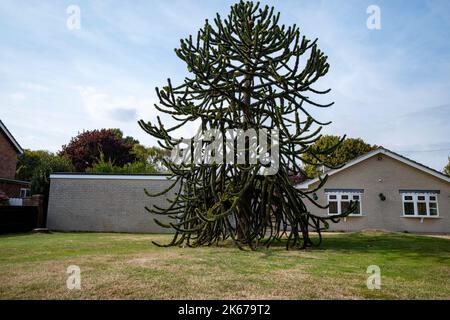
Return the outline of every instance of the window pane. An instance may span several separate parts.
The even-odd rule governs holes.
[[[345,199],[345,200],[349,199],[349,196],[347,195],[343,195],[342,194],[341,199]]]
[[[335,201],[330,201],[329,204],[329,214],[338,214],[338,209],[337,202]]]
[[[424,201],[425,200],[425,196],[418,196],[418,200],[420,201]]]
[[[353,198],[353,200],[359,200],[359,195],[354,195]]]
[[[30,189],[26,188],[21,188],[20,191],[20,197],[23,198],[30,197],[31,192]]]
[[[430,208],[430,215],[432,216],[436,216],[438,215],[437,210],[437,204],[435,203],[431,203],[429,204]]]
[[[430,196],[429,199],[430,197],[430,201],[436,201],[436,196]]]
[[[427,215],[426,204],[425,202],[419,202],[417,203],[418,211],[418,215]]]
[[[361,214],[361,209],[360,211],[361,203],[359,202],[356,203],[356,208],[354,212],[351,214]]]
[[[414,215],[414,203],[409,202],[405,202],[404,205],[404,214],[407,215]]]
[[[341,213],[347,213],[349,211],[350,207],[350,202],[346,201],[342,201],[341,204]]]
[[[413,197],[411,196],[405,196],[405,200],[408,201],[412,201],[413,199]]]
[[[329,198],[331,199],[335,199],[338,197],[335,195],[329,195]]]

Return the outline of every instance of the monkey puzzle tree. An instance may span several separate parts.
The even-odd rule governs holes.
[[[213,25],[206,19],[204,27],[199,30],[195,40],[192,36],[181,41],[180,47],[174,50],[178,57],[186,63],[191,76],[186,78],[181,85],[175,86],[170,81],[162,90],[155,88],[160,102],[155,108],[175,120],[176,125],[166,129],[159,116],[157,125],[140,120],[139,124],[146,132],[159,139],[160,146],[169,150],[176,150],[182,140],[173,137],[175,131],[188,122],[199,120],[201,127],[199,131],[216,130],[220,133],[220,138],[187,147],[191,153],[207,154],[209,145],[216,143],[216,151],[210,154],[224,160],[210,162],[193,160],[187,163],[165,162],[173,175],[173,185],[157,195],[146,191],[149,196],[159,196],[176,187],[176,196],[167,208],[155,207],[146,209],[152,213],[169,216],[173,221],[167,224],[155,219],[162,226],[175,229],[176,233],[170,245],[180,245],[184,243],[190,246],[209,245],[231,237],[239,247],[246,245],[254,248],[262,243],[268,246],[275,240],[287,237],[287,248],[294,246],[304,248],[313,244],[309,231],[317,231],[321,242],[320,232],[328,227],[328,221],[336,222],[340,216],[324,217],[311,214],[305,205],[305,199],[320,207],[310,195],[325,184],[326,178],[322,179],[316,190],[299,191],[291,181],[292,175],[300,172],[302,156],[319,137],[322,127],[330,123],[323,123],[313,117],[308,109],[312,107],[330,107],[333,103],[322,104],[311,97],[328,93],[331,89],[321,90],[313,85],[330,70],[326,55],[317,48],[316,40],[311,41],[300,35],[299,28],[295,25],[287,28],[279,23],[280,14],[267,6],[242,1],[232,6],[228,18],[222,19],[218,13]],[[243,148],[229,135],[229,131],[252,130],[259,135],[259,143],[268,142],[268,147],[258,150],[264,154],[272,156],[270,161],[251,162],[254,141],[245,135]],[[244,153],[244,162],[230,162],[227,156],[232,151],[234,160]],[[264,170],[275,162],[279,164],[277,170],[268,174]],[[334,150],[334,146],[320,153],[329,153]],[[260,135],[265,130],[271,134]]]

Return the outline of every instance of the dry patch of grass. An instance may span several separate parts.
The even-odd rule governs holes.
[[[348,234],[327,234],[322,247],[305,251],[286,251],[282,243],[269,249],[263,248],[255,252],[238,250],[228,243],[217,247],[197,248],[160,248],[150,243],[154,240],[166,244],[170,239],[170,235],[146,235],[79,233],[57,233],[45,235],[31,235],[0,236],[0,299],[236,299],[357,299],[374,298],[427,299],[431,298],[450,299],[450,240],[430,237],[378,232]],[[366,288],[366,268],[372,264],[380,265],[382,273],[382,289],[373,291]],[[66,286],[67,275],[66,270],[69,265],[78,265],[81,270],[81,290],[68,290]]]

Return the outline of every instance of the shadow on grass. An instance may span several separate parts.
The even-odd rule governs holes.
[[[350,251],[378,251],[400,250],[405,252],[409,251],[419,253],[450,253],[450,239],[403,233],[361,231],[363,232],[345,233],[341,233],[337,234],[329,233],[322,235],[322,243],[318,246],[309,247],[307,250],[315,251],[319,250]],[[270,248],[275,249],[286,249],[286,240],[272,242]],[[313,234],[312,239],[314,243],[318,243],[319,237]],[[289,250],[299,250],[294,247]],[[265,246],[261,246],[261,249],[265,250]],[[227,247],[231,246],[228,243]]]
[[[301,250],[297,248],[290,248],[289,251],[296,252],[331,252],[354,253],[356,254],[365,253],[396,254],[396,252],[401,256],[407,255],[414,259],[415,255],[419,259],[425,256],[432,256],[444,260],[450,260],[450,239],[403,233],[375,231],[361,231],[363,232],[345,233],[327,233],[322,235],[322,243],[318,246],[309,247],[305,250]],[[268,249],[262,241],[255,252],[262,253],[264,258],[270,258],[288,252],[286,249],[286,240],[272,242]],[[229,250],[236,250],[236,254],[253,251],[247,246],[243,246],[243,251],[239,250],[236,244],[231,240],[226,240],[210,246],[210,248]],[[312,235],[313,242],[318,243],[318,235]],[[217,254],[214,250],[209,254]]]
[[[416,254],[420,255],[439,256],[448,260],[450,253],[450,239],[411,234],[375,231],[361,231],[363,232],[345,233],[327,233],[322,235],[322,243],[318,246],[309,247],[306,251],[317,252],[330,251],[343,252],[345,251],[358,253],[371,252],[382,252],[389,253],[400,252],[413,255]],[[274,241],[268,250],[262,243],[257,251],[269,256],[277,255],[280,252],[286,252],[286,240]],[[234,249],[239,250],[232,240],[228,240],[215,245],[210,246],[213,248]],[[6,234],[0,235],[0,239],[20,238],[32,235],[39,235],[32,233],[18,233],[14,234]],[[171,236],[168,234],[166,242],[164,237],[157,242],[163,243],[170,242]],[[90,236],[94,237],[99,234],[81,233],[79,235],[83,237]],[[318,241],[318,235],[312,235],[312,239],[316,244]],[[244,247],[245,251],[250,251],[249,247]],[[155,235],[155,238],[160,238],[161,235]],[[299,251],[295,248],[291,248],[292,251]],[[56,232],[56,235],[63,235]],[[120,238],[120,233],[116,235]]]
[[[28,236],[35,234],[39,234],[38,233],[28,232],[24,232],[22,233],[10,233],[0,234],[0,239],[17,238],[17,237]]]
[[[322,251],[329,250],[338,251],[371,252],[379,251],[386,252],[393,252],[400,251],[404,253],[412,253],[424,255],[439,255],[450,254],[450,239],[402,233],[378,232],[372,232],[361,232],[334,234],[330,233],[322,235],[322,243],[318,246],[316,246],[306,249],[312,251]],[[272,242],[272,248],[286,248],[286,242],[284,241]],[[318,236],[315,235],[311,237],[316,244],[318,241]]]

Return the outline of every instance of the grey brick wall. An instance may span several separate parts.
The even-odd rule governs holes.
[[[166,195],[154,198],[148,197],[144,192],[144,187],[152,193],[163,191],[174,181],[168,181],[166,177],[148,179],[118,178],[101,179],[97,176],[82,176],[82,178],[75,176],[64,178],[52,176],[51,181],[48,213],[47,218],[47,227],[52,230],[67,231],[91,231],[114,232],[151,233],[169,233],[173,231],[161,227],[154,222],[154,217],[163,222],[169,221],[165,216],[157,216],[146,211],[145,206],[151,207],[155,205],[166,208],[169,204],[166,199],[174,198],[174,194],[178,191],[177,186]]]

